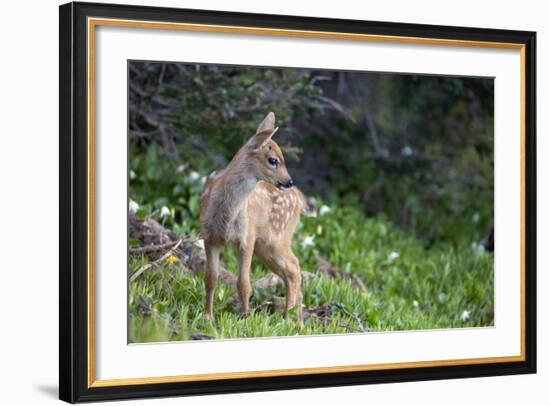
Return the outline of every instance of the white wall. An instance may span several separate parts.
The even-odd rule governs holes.
[[[57,329],[58,205],[58,8],[59,2],[51,0],[32,1],[4,2],[0,27],[0,325],[0,374],[2,385],[0,396],[3,404],[41,404],[57,402]],[[532,404],[545,404],[550,398],[550,358],[543,343],[549,339],[548,302],[541,293],[550,289],[550,285],[543,271],[548,265],[548,256],[544,251],[550,224],[543,207],[548,201],[550,187],[544,176],[550,169],[546,154],[550,152],[550,141],[543,136],[549,131],[550,119],[542,114],[550,109],[546,96],[550,93],[547,73],[550,67],[548,49],[550,27],[543,1],[526,0],[508,5],[503,1],[462,0],[453,2],[411,0],[371,2],[341,0],[328,2],[287,0],[267,2],[238,0],[148,1],[129,1],[125,3],[297,15],[531,30],[538,31],[538,182],[539,232],[538,237],[539,373],[535,376],[519,376],[321,389],[185,398],[186,404],[198,405],[317,404],[321,405],[349,403],[428,405],[515,404],[531,400]],[[182,404],[182,399],[134,401],[123,404]]]

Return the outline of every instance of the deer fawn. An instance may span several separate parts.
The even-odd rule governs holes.
[[[251,261],[254,253],[269,268],[284,281],[286,292],[285,317],[292,307],[296,307],[298,322],[302,325],[302,312],[301,273],[299,263],[291,248],[291,241],[304,204],[303,196],[297,188],[292,188],[293,182],[287,171],[281,149],[271,138],[276,131],[274,114],[270,112],[258,127],[255,135],[241,148],[226,167],[209,175],[200,200],[200,219],[206,254],[205,279],[206,296],[205,313],[208,318],[212,318],[214,293],[218,277],[220,251],[226,245],[231,244],[235,246],[239,255],[237,287],[242,312],[245,317],[249,310],[249,299],[251,294],[250,275]]]

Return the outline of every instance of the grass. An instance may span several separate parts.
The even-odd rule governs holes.
[[[281,285],[265,289],[255,288],[251,300],[252,315],[245,319],[241,318],[235,288],[220,283],[215,294],[215,320],[211,322],[203,318],[204,295],[203,274],[186,272],[178,263],[166,263],[160,267],[147,271],[129,286],[130,342],[150,342],[213,338],[222,339],[319,334],[338,334],[365,331],[385,331],[487,326],[493,325],[493,257],[473,244],[455,245],[449,243],[427,246],[414,236],[396,228],[384,217],[366,219],[358,209],[351,207],[324,207],[317,217],[303,218],[294,238],[294,248],[303,270],[312,274],[303,283],[304,309],[311,315],[300,329],[293,317],[284,318],[281,310],[272,304],[285,296]],[[318,261],[319,256],[329,262],[342,277],[333,279],[321,271]],[[230,248],[225,250],[223,259],[224,267],[236,273],[236,255]],[[173,228],[184,236],[197,235],[196,223],[191,222]],[[254,260],[252,276],[252,283],[271,272]],[[129,266],[130,275],[149,260],[145,257],[132,257]],[[354,280],[360,280],[367,290],[362,289]]]

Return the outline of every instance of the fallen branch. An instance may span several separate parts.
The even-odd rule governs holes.
[[[130,248],[129,251],[130,254],[135,255],[143,254],[148,253],[160,251],[174,246],[178,241],[171,241],[167,243],[145,246],[137,248]]]
[[[162,261],[159,257],[164,249],[172,248],[172,255],[178,259],[184,271],[195,273],[203,272],[206,260],[204,250],[200,249],[196,244],[199,239],[193,238],[183,238],[171,230],[162,226],[162,225],[152,218],[153,214],[142,219],[137,217],[133,214],[129,214],[129,230],[130,238],[138,240],[142,246],[130,249],[130,254],[143,254],[148,256],[151,262]],[[231,286],[235,286],[237,279],[234,274],[220,266],[220,280],[224,283]],[[181,240],[183,242],[177,247],[174,246]],[[150,265],[148,269],[156,265]]]
[[[348,310],[346,306],[341,303],[335,302],[331,302],[331,306],[339,309],[350,317],[354,319],[357,325],[357,329],[362,333],[366,331],[362,323],[361,319],[355,312]]]
[[[181,238],[173,247],[162,256],[160,258],[153,262],[144,265],[130,277],[130,283],[134,282],[142,273],[151,268],[159,266],[160,264],[170,257],[183,241]]]

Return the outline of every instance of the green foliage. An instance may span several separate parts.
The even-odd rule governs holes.
[[[154,209],[164,206],[181,207],[175,214],[186,220],[196,204],[194,191],[188,196],[177,178],[181,173],[191,169],[205,175],[224,166],[241,146],[254,132],[257,125],[268,111],[275,111],[280,129],[276,139],[283,148],[293,178],[307,195],[321,196],[334,203],[359,202],[368,216],[384,213],[401,228],[412,231],[427,244],[443,241],[468,243],[482,239],[492,226],[493,216],[493,79],[285,69],[135,62],[130,65],[130,164],[135,176],[131,183],[132,197]]]
[[[309,83],[309,71],[294,69],[268,69],[207,65],[161,64],[135,62],[130,65],[130,138],[144,153],[151,142],[163,145],[165,157],[175,161],[193,162],[198,170],[209,170],[225,164],[248,138],[255,134],[256,127],[270,110],[277,115],[278,124],[287,131],[292,131],[291,117],[298,114],[305,120],[322,107],[314,97],[322,92],[320,88]]]
[[[313,107],[307,96],[318,93],[321,89],[308,85],[308,74],[299,70],[281,70],[246,68],[221,68],[214,66],[203,66],[190,76],[191,80],[185,86],[186,91],[178,95],[183,113],[179,117],[174,126],[177,133],[201,139],[204,143],[203,148],[213,151],[226,158],[231,157],[246,140],[254,134],[257,125],[267,113],[264,106],[270,106],[277,116],[280,125],[286,126],[292,112],[298,111],[306,117]],[[196,106],[205,106],[199,110]]]
[[[138,216],[143,216],[154,212],[157,219],[161,219],[161,211],[164,206],[172,213],[164,218],[165,223],[177,227],[184,227],[198,229],[199,201],[205,177],[183,165],[178,165],[174,162],[166,159],[156,144],[150,145],[144,154],[139,153],[134,145],[130,143],[130,154],[132,158],[130,162],[130,184],[131,198],[139,204]]]
[[[412,235],[398,229],[383,217],[366,219],[356,207],[321,209],[318,201],[320,216],[304,218],[294,239],[294,248],[303,270],[314,274],[303,283],[303,298],[305,309],[311,311],[323,306],[332,306],[331,317],[327,320],[310,316],[302,330],[291,317],[285,320],[280,310],[273,311],[261,305],[283,294],[283,288],[254,289],[250,307],[259,309],[246,319],[241,318],[235,289],[220,283],[215,294],[215,322],[208,321],[203,317],[204,295],[203,276],[182,270],[177,264],[168,264],[146,272],[130,286],[130,337],[132,342],[187,340],[204,333],[212,338],[233,338],[319,334],[336,334],[360,331],[357,317],[366,331],[381,331],[486,326],[493,324],[493,265],[492,256],[470,245],[455,246],[444,242],[427,248]],[[363,291],[354,286],[348,278],[333,279],[321,272],[317,263],[317,256],[321,256],[345,274],[359,277],[368,290]],[[224,266],[235,273],[237,262],[235,254],[229,248],[224,255]],[[270,273],[260,263],[253,262],[252,282]],[[134,272],[145,263],[143,259],[131,259],[130,272]]]
[[[443,240],[451,242],[467,242],[478,241],[486,235],[493,221],[493,80],[487,79],[452,78],[408,75],[370,74],[347,73],[346,80],[354,85],[356,95],[347,116],[332,114],[331,127],[314,127],[300,140],[306,153],[297,165],[297,173],[307,170],[314,165],[311,161],[322,161],[323,166],[315,171],[315,177],[323,179],[321,193],[337,201],[344,198],[360,202],[368,215],[386,214],[397,225],[414,233],[429,244]],[[313,178],[312,183],[320,181]]]

